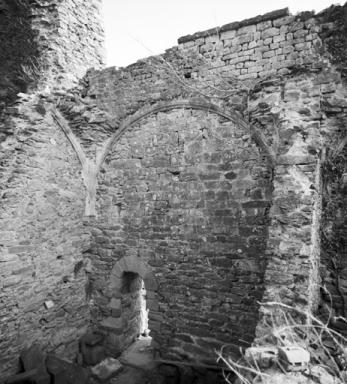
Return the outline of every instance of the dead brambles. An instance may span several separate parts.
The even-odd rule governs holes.
[[[347,382],[347,339],[337,332],[330,328],[331,316],[324,322],[308,311],[279,302],[259,303],[269,310],[267,314],[267,330],[264,335],[256,340],[256,345],[241,352],[242,356],[237,362],[222,351],[217,352],[219,362],[223,362],[229,370],[235,374],[237,378],[233,383],[242,384],[252,384],[259,383],[266,384],[287,383],[297,384],[306,383],[337,384]],[[232,383],[230,375],[225,375],[226,383]]]

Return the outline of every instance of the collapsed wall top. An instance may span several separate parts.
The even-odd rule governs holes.
[[[0,55],[0,103],[10,101],[19,92],[25,92],[38,86],[45,87],[68,87],[85,74],[87,69],[94,67],[99,69],[104,63],[104,35],[100,13],[101,9],[101,0],[93,0],[86,2],[82,0],[23,0],[2,0],[0,4],[0,39],[2,43]]]

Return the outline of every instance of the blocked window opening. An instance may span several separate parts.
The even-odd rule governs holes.
[[[137,273],[131,272],[124,272],[122,278],[122,286],[121,291],[122,297],[121,301],[122,309],[122,321],[124,332],[123,334],[125,338],[125,345],[129,345],[141,335],[147,337],[149,332],[148,327],[148,310],[146,306],[146,292],[143,279]]]

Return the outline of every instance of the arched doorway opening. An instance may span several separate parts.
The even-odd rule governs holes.
[[[141,336],[143,337],[147,337],[149,333],[148,326],[148,313],[149,311],[146,304],[146,290],[144,281],[138,273],[125,271],[122,276],[121,297],[121,309],[124,340],[124,344],[128,345]]]
[[[132,255],[121,258],[113,267],[110,277],[107,291],[108,301],[107,307],[109,316],[101,319],[100,326],[106,336],[106,345],[108,352],[115,356],[126,350],[134,341],[146,339],[145,345],[153,348],[157,348],[156,337],[160,329],[161,319],[157,296],[157,291],[158,287],[156,279],[149,266],[139,257]]]

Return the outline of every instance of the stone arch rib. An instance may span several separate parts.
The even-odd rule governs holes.
[[[102,165],[115,142],[129,129],[134,125],[143,119],[153,114],[168,111],[175,109],[190,109],[205,110],[203,111],[214,113],[240,126],[245,132],[250,134],[251,137],[264,153],[271,165],[275,165],[275,156],[270,146],[266,142],[265,136],[252,125],[245,121],[241,115],[235,111],[231,112],[227,112],[211,102],[191,100],[183,100],[159,103],[149,107],[144,108],[122,121],[118,129],[108,141],[98,159],[97,164],[97,170],[99,171]]]

